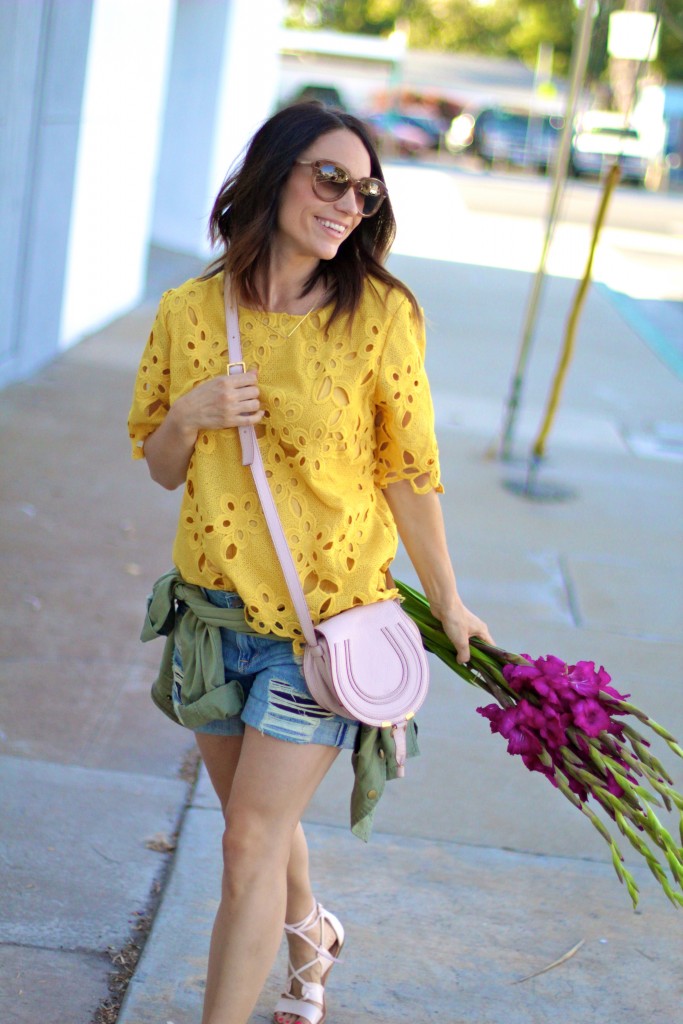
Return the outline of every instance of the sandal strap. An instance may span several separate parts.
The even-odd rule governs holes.
[[[285,922],[284,929],[287,934],[295,934],[299,935],[303,938],[307,938],[300,933],[311,928],[317,923],[320,918],[322,909],[320,904],[316,902],[314,906],[307,916],[300,922],[293,924],[289,924]]]
[[[311,912],[302,921],[295,924],[285,924],[284,928],[286,935],[296,935],[308,943],[314,950],[316,954],[316,959],[325,959],[334,964],[338,962],[338,958],[333,955],[329,950],[317,942],[308,934],[316,925],[321,924],[321,937],[323,933],[322,923],[326,921],[331,924],[336,936],[337,929],[331,919],[331,915],[324,909],[320,903],[316,903]],[[302,971],[312,966],[315,960],[298,970]]]
[[[275,1014],[282,1013],[289,1013],[300,1017],[312,1024],[319,1024],[325,1018],[325,1010],[324,1005],[315,1005],[315,1003],[283,996],[277,1003],[274,1010]]]

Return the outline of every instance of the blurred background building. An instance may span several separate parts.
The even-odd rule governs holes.
[[[318,23],[326,11],[343,20],[349,14],[340,3],[286,4],[279,0],[0,0],[0,385],[28,376],[59,352],[139,303],[145,292],[149,254],[156,248],[208,257],[206,224],[212,201],[226,173],[259,123],[281,105],[309,97],[350,109],[367,120],[385,156],[450,161],[475,158],[480,169],[494,165],[548,172],[562,125],[571,34],[564,52],[557,42],[535,44],[535,58],[524,60],[503,52],[477,53],[453,51],[423,50],[417,25],[400,20],[386,31],[342,32]],[[640,90],[635,112],[621,125],[604,118],[577,127],[572,167],[575,174],[600,174],[617,152],[632,180],[662,188],[680,178],[683,153],[683,87],[670,87],[654,77]],[[424,2],[437,38],[461,28],[456,15],[439,21],[435,13],[449,6]],[[314,27],[282,28],[285,14],[299,8]],[[561,7],[567,21],[574,0],[546,5],[554,26]],[[601,105],[602,98],[586,90],[583,107]],[[610,0],[605,9],[619,2],[643,9],[648,0]],[[449,0],[455,12],[471,0]]]
[[[189,252],[206,251],[205,226],[213,198],[227,170],[259,123],[273,110],[277,100],[279,27],[282,14],[280,0],[1,0],[0,5],[0,223],[0,385],[29,375],[55,354],[137,304],[143,296],[149,248],[152,243]]]

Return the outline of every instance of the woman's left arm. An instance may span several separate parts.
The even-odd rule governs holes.
[[[400,537],[419,578],[433,614],[440,622],[456,649],[458,662],[464,664],[470,659],[469,638],[475,635],[489,643],[493,642],[487,626],[464,605],[458,593],[455,575],[448,551],[444,521],[437,491],[432,490],[423,494],[416,493],[407,479],[386,485],[384,494],[397,526]]]

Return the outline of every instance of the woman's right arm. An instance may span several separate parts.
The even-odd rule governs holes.
[[[144,453],[152,479],[168,490],[173,490],[185,483],[187,470],[199,432],[203,430],[216,430],[259,423],[265,413],[260,407],[256,372],[251,369],[245,373],[215,377],[198,385],[175,401],[161,424],[144,442]]]

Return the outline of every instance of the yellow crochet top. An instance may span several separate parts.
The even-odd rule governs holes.
[[[326,331],[330,306],[317,311],[286,337],[302,318],[279,313],[259,314],[240,306],[239,317],[244,363],[257,367],[261,403],[267,413],[256,429],[265,467],[314,622],[354,606],[396,596],[384,577],[397,549],[397,530],[382,491],[391,481],[410,480],[415,491],[441,490],[431,397],[423,366],[424,332],[404,294],[370,278],[353,322],[341,317]],[[174,563],[185,581],[208,588],[235,591],[245,600],[247,619],[256,631],[295,639],[301,633],[268,532],[249,469],[242,466],[237,428],[200,431],[190,462],[173,552]],[[144,440],[160,425],[173,402],[201,382],[226,372],[227,349],[221,273],[207,280],[194,279],[164,294],[139,368],[129,420],[133,457],[142,459]]]

